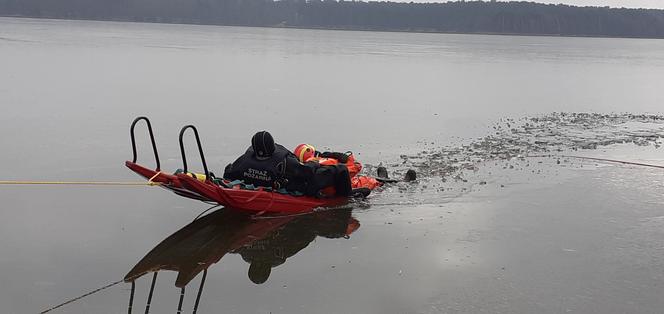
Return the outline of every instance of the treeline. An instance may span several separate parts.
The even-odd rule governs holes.
[[[154,22],[229,25],[348,29],[441,32],[466,33],[531,34],[577,36],[594,36],[664,38],[664,10],[612,8],[604,7],[579,7],[564,5],[551,5],[528,2],[463,1],[442,3],[412,3],[321,0],[284,0],[280,1],[266,0],[0,0],[0,15],[9,16]]]

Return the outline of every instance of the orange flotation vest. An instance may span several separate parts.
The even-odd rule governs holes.
[[[366,176],[354,176],[356,177],[351,177],[351,185],[353,189],[360,188],[368,188],[372,190],[381,186],[383,184],[376,179],[372,177]]]

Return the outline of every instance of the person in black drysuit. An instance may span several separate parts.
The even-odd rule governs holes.
[[[226,167],[223,177],[228,180],[242,180],[248,184],[279,189],[284,188],[288,191],[295,192],[300,192],[310,196],[318,196],[321,189],[331,186],[335,187],[336,195],[347,196],[352,192],[348,170],[344,165],[328,166],[323,166],[313,163],[302,164],[293,153],[281,145],[275,143],[270,133],[266,131],[259,131],[252,137],[250,146],[245,153],[234,162]]]

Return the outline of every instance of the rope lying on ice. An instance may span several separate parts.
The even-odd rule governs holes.
[[[22,181],[18,180],[14,181],[9,180],[7,181],[0,181],[0,185],[78,185],[101,186],[152,186],[161,185],[161,183],[148,181],[149,182],[124,182],[102,181]]]
[[[602,158],[590,157],[578,156],[570,155],[530,155],[526,157],[550,157],[571,158],[598,161],[616,163],[648,167],[664,169],[664,166],[660,165],[656,165],[643,163],[625,161],[619,160]]]
[[[0,181],[0,185],[80,185],[103,186],[152,186],[161,185],[162,183],[152,181],[162,173],[159,171],[146,182],[126,182],[104,181],[38,181],[16,180]]]
[[[70,299],[65,302],[47,309],[41,312],[40,313],[40,314],[44,314],[52,311],[61,307],[79,300],[88,296],[109,288],[123,282],[125,280],[120,280],[115,282],[114,282],[99,288],[91,291],[80,296]]]

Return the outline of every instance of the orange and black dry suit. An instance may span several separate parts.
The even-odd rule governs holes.
[[[351,186],[353,189],[362,188],[367,188],[372,190],[382,185],[382,183],[375,178],[367,176],[359,175],[362,169],[362,164],[357,161],[352,153],[324,152],[306,160],[304,164],[315,163],[324,166],[340,165],[345,165],[349,173],[351,182]]]

